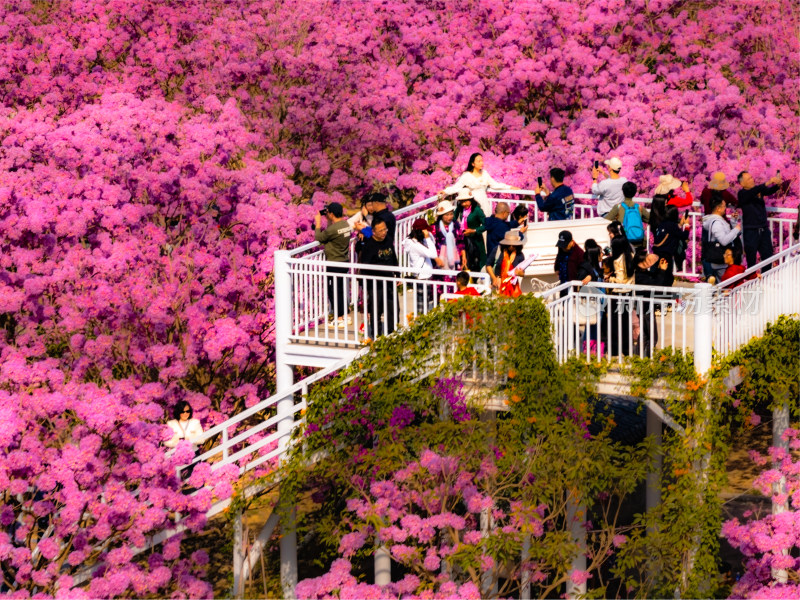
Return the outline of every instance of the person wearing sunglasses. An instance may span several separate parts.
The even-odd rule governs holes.
[[[167,424],[173,432],[172,438],[165,442],[165,446],[172,448],[176,447],[181,440],[186,440],[192,443],[195,448],[197,442],[203,434],[203,427],[198,419],[193,418],[193,410],[190,404],[186,401],[180,401],[175,406],[173,410],[173,419],[168,421]]]

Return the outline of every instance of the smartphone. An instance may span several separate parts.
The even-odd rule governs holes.
[[[689,213],[688,208],[684,213],[683,218],[687,220],[689,219]]]
[[[599,162],[600,161],[596,160],[594,162],[594,167],[595,169],[599,168]]]
[[[537,182],[539,187],[541,187],[543,182],[542,177],[540,176],[538,177],[537,178]]]

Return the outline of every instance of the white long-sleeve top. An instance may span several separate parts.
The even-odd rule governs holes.
[[[410,267],[418,271],[417,279],[431,279],[433,272],[433,268],[432,259],[437,258],[437,253],[432,235],[424,238],[424,244],[412,238],[407,238],[403,240],[403,247],[409,257]]]
[[[486,170],[482,169],[481,173],[478,177],[472,171],[466,171],[450,186],[444,189],[444,193],[447,195],[455,194],[462,189],[466,187],[472,192],[472,196],[476,200],[483,210],[486,216],[493,214],[491,207],[491,203],[488,198],[486,192],[489,187],[495,190],[512,190],[513,186],[494,180]]]
[[[203,433],[203,429],[199,420],[192,418],[185,422],[173,419],[168,421],[167,425],[172,429],[174,436],[163,444],[167,447],[172,448],[177,446],[180,440],[185,439],[194,444],[199,440]]]

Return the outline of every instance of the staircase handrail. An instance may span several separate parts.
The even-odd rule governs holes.
[[[718,283],[714,287],[715,291],[722,291],[728,288],[733,287],[743,280],[751,276],[766,267],[771,265],[776,262],[783,262],[800,252],[800,241],[786,249],[764,260],[749,268],[739,275]]]

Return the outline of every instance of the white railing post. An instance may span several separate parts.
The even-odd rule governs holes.
[[[293,370],[287,359],[286,353],[291,333],[291,325],[292,287],[288,261],[291,253],[283,250],[274,252],[274,261],[275,343],[276,347],[276,391],[280,393],[292,387],[293,381]],[[287,598],[294,598],[297,581],[297,540],[294,525],[294,510],[284,523],[280,545],[281,566],[280,571],[283,595]],[[294,423],[294,396],[290,393],[277,401],[277,413],[279,417],[284,416],[278,421],[277,428],[279,435],[279,461],[284,461]]]
[[[696,371],[701,376],[706,374],[711,367],[712,358],[713,321],[712,285],[705,283],[700,283],[695,285],[696,294],[695,298],[696,304],[694,312],[694,359]]]
[[[375,585],[384,586],[391,584],[391,556],[388,547],[384,544],[378,544],[376,548],[374,556],[374,579]]]

